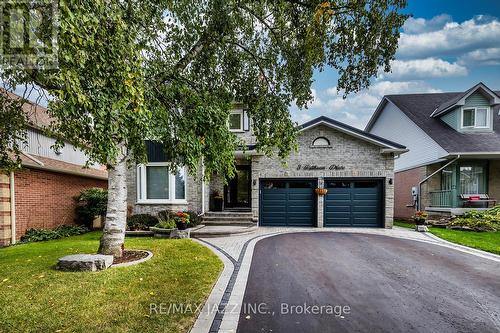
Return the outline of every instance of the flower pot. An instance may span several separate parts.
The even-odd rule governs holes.
[[[223,207],[224,199],[221,197],[214,197],[214,211],[223,211]]]
[[[427,220],[421,218],[419,219],[420,218],[415,218],[414,221],[416,225],[425,225],[425,221]]]
[[[176,223],[178,231],[179,230],[186,230],[187,226],[187,224],[185,223],[179,222],[181,223]]]
[[[315,191],[315,193],[321,196],[326,195],[328,191],[327,189],[323,188],[316,188]]]

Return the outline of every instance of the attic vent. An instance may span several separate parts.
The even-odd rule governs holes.
[[[328,139],[324,137],[319,137],[315,139],[312,144],[313,147],[329,147],[330,145],[330,143]]]

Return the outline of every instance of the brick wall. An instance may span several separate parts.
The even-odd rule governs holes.
[[[11,240],[11,218],[10,195],[10,180],[9,175],[4,174],[0,172],[0,246],[5,246],[10,244]]]
[[[107,181],[34,169],[25,168],[15,173],[16,232],[17,240],[30,228],[53,228],[61,225],[74,223],[75,216],[74,211],[75,205],[73,197],[78,194],[84,189],[94,187],[98,187],[107,188]]]
[[[325,126],[317,126],[301,133],[298,140],[299,151],[291,154],[284,165],[279,159],[262,156],[253,156],[252,161],[252,179],[257,180],[261,178],[316,178],[321,182],[326,177],[373,178],[385,178],[385,228],[391,228],[393,223],[394,195],[394,185],[389,184],[388,179],[394,178],[394,158],[389,154],[381,154],[378,146]],[[297,166],[308,164],[327,166],[333,164],[345,166],[345,170],[297,170]],[[252,209],[254,217],[258,218],[259,210],[259,182],[252,183]],[[319,136],[328,138],[331,144],[330,148],[311,148],[312,141]],[[318,225],[322,224],[322,214],[318,213]],[[323,200],[322,196],[317,200]],[[321,202],[318,207],[322,208]]]
[[[500,203],[500,160],[491,160],[489,166],[489,175],[488,194],[493,198],[497,200],[497,203]]]
[[[394,216],[397,218],[409,219],[413,215],[415,211],[415,207],[406,207],[406,205],[413,203],[413,198],[411,194],[411,189],[413,186],[417,186],[420,181],[425,178],[426,171],[426,167],[424,165],[423,167],[419,167],[408,170],[395,173],[394,184],[395,188],[394,201]]]

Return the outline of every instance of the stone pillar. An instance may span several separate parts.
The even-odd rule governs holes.
[[[10,193],[10,179],[9,175],[0,172],[0,246],[6,246],[10,245],[11,241],[11,216]]]
[[[319,195],[315,194],[313,194],[317,196],[317,227],[319,228],[323,228],[324,226],[324,195]],[[318,181],[318,188],[324,188],[324,178],[319,176]]]

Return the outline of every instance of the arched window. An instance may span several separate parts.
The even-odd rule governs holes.
[[[317,147],[329,147],[330,145],[330,143],[328,139],[324,137],[318,137],[313,141],[312,146]]]

